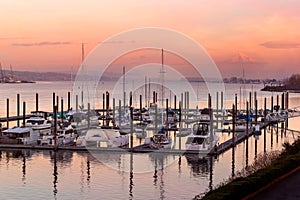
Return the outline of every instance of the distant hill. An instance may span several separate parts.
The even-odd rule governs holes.
[[[36,81],[70,81],[71,79],[71,75],[66,73],[52,72],[38,72],[20,71],[13,71],[11,75],[11,71],[5,70],[3,70],[4,75],[8,76],[12,76],[14,80]]]
[[[21,71],[13,71],[12,74],[14,80],[32,81],[36,82],[37,81],[68,81],[75,80],[76,74],[74,74],[73,73],[72,78],[70,73],[56,72],[39,72]],[[115,74],[106,74],[106,76],[101,78],[101,81],[105,81],[118,80],[118,79]],[[7,76],[11,77],[11,71],[7,70],[3,70],[4,75]],[[1,73],[0,75],[1,77]]]

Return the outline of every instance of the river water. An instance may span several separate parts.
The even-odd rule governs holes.
[[[291,142],[298,137],[297,133],[286,132],[285,134],[279,130],[277,134],[276,129],[266,131],[266,136],[264,140],[263,133],[257,141],[253,136],[248,139],[248,152],[245,141],[236,146],[234,152],[231,149],[217,157],[200,160],[196,157],[188,157],[184,155],[176,155],[153,153],[149,154],[113,153],[101,152],[95,153],[67,151],[60,151],[56,152],[43,150],[18,150],[0,149],[0,199],[192,199],[195,195],[205,192],[223,182],[252,163],[258,155],[266,151],[281,150],[283,142]],[[40,110],[52,111],[52,93],[54,92],[60,97],[67,98],[67,92],[71,90],[71,82],[39,82],[35,84],[0,84],[1,106],[0,116],[6,116],[6,98],[10,98],[10,115],[16,115],[16,93],[21,94],[21,101],[26,101],[27,113],[35,108],[35,93],[39,93],[39,106]],[[234,94],[239,92],[240,85],[226,84],[226,105],[228,109],[233,102]],[[268,106],[271,93],[262,92],[258,91],[263,85],[246,85],[247,93],[252,90],[257,91],[260,107],[264,97],[268,97]],[[206,105],[207,94],[204,86],[197,83],[200,92],[197,95],[198,101],[190,106],[197,104],[202,108]],[[290,108],[300,106],[300,96],[296,94],[290,94]],[[289,129],[300,130],[299,118],[289,119]],[[224,141],[231,137],[228,133],[218,133],[220,137],[220,142]],[[140,141],[136,138],[134,142],[138,145]],[[106,89],[102,87],[100,94]]]

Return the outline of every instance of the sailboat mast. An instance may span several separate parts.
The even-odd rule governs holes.
[[[123,66],[123,104],[125,109],[126,95],[126,93],[125,88],[126,90],[125,85],[125,80],[126,82],[125,75],[125,66]]]
[[[82,43],[82,50],[81,48],[82,52],[81,51],[82,55],[81,54],[82,58],[82,70],[84,73],[84,64],[83,66],[84,58],[84,43]],[[83,95],[83,81],[85,80],[82,80],[81,96],[82,110],[84,108]]]
[[[161,93],[162,103],[162,107],[164,104],[164,72],[165,74],[164,69],[164,51],[162,48],[161,54],[162,52],[161,57],[161,65],[162,63],[161,68]]]

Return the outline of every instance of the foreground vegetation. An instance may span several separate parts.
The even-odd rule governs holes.
[[[275,152],[264,156],[263,155],[251,166],[243,172],[240,172],[237,178],[236,178],[229,183],[207,193],[202,199],[206,200],[227,199],[241,199],[246,196],[255,192],[275,179],[291,171],[296,168],[300,165],[300,139],[298,138],[293,144],[285,143],[284,146],[284,150],[280,154]],[[262,168],[247,176],[244,176],[252,172],[258,168]],[[193,199],[201,199],[200,195],[198,195]]]

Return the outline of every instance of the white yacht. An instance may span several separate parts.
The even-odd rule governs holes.
[[[170,149],[172,145],[172,140],[167,134],[164,129],[163,127],[158,133],[156,133],[151,137],[146,137],[145,140],[145,144],[149,144],[152,147],[156,149]]]
[[[210,123],[206,122],[198,122],[193,125],[192,132],[188,137],[186,143],[186,150],[189,151],[197,151],[200,153],[207,154],[211,152],[217,143],[219,139],[219,138],[214,132],[214,130],[211,130]]]
[[[88,130],[85,136],[81,136],[77,138],[76,146],[83,146],[92,147],[90,146],[97,147],[120,147],[125,146],[129,144],[129,137],[126,135],[121,135],[118,129],[110,129],[94,128]]]
[[[23,127],[15,127],[4,130],[2,133],[2,135],[0,139],[0,143],[13,144],[37,144],[37,141],[39,137],[39,131],[35,130],[31,129],[33,128]]]
[[[41,117],[31,117],[26,121],[25,126],[25,127],[32,128],[34,130],[38,130],[40,133],[40,135],[50,135],[51,133],[51,125],[52,127],[51,121],[48,120]]]

